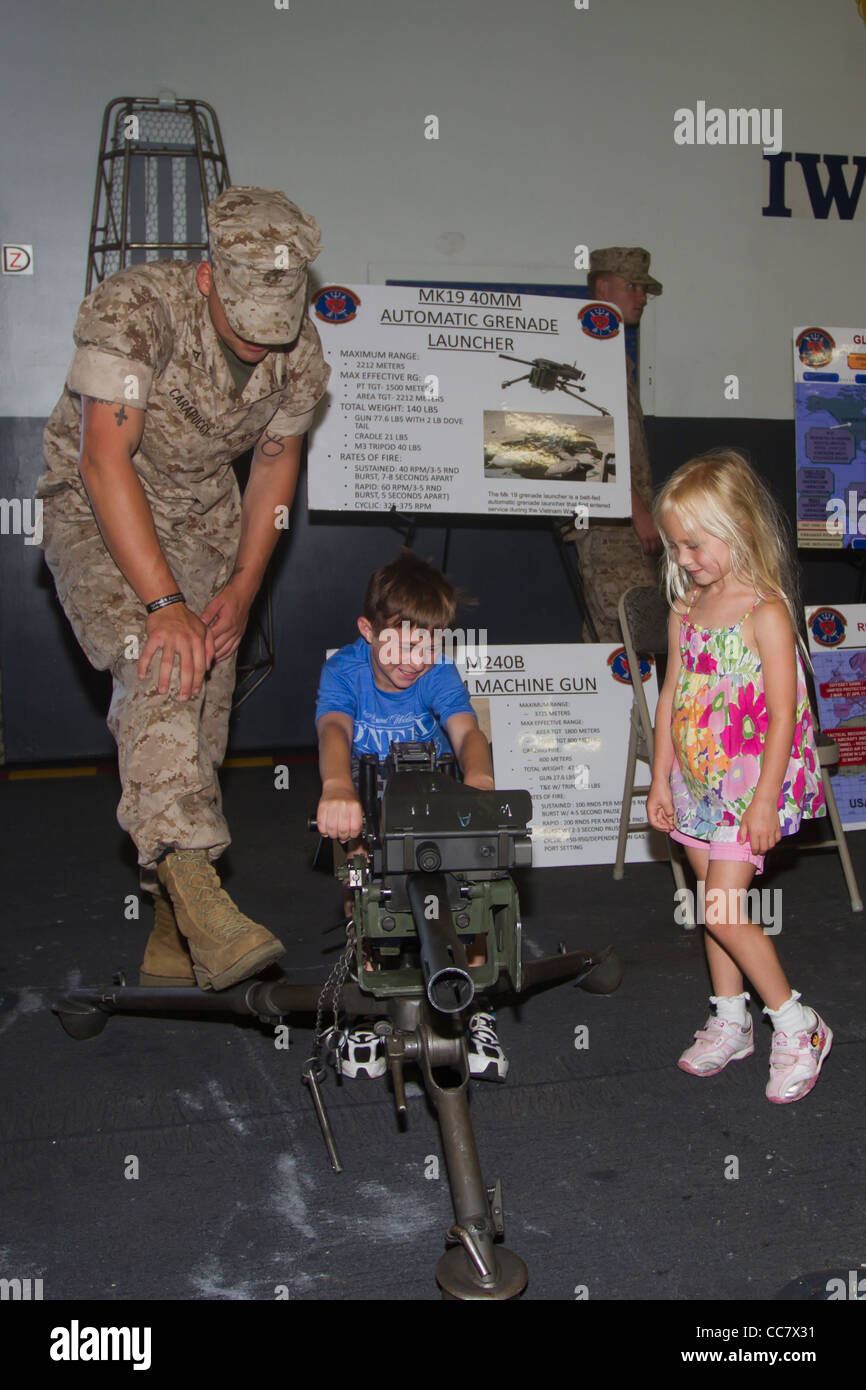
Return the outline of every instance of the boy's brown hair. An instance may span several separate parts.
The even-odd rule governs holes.
[[[406,547],[401,547],[397,556],[388,564],[375,571],[368,582],[364,603],[363,613],[376,633],[399,622],[408,621],[411,626],[430,630],[454,628],[459,596],[445,576]]]

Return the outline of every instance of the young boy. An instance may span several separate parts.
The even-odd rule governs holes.
[[[374,572],[368,584],[357,642],[341,649],[325,663],[320,680],[316,712],[322,794],[316,814],[320,834],[343,841],[357,839],[362,829],[362,809],[355,783],[360,755],[371,752],[385,759],[391,742],[434,741],[440,753],[455,752],[465,785],[484,790],[494,790],[489,744],[479,728],[465,687],[453,663],[436,658],[436,631],[452,631],[458,603],[454,589],[444,576],[404,547],[391,563]],[[476,1013],[469,1021],[469,1054],[471,1075],[504,1081],[509,1067],[497,1040],[492,1013]],[[386,1069],[382,1047],[366,1073],[379,1076]],[[363,1032],[363,1042],[376,1041],[373,1034]],[[469,965],[481,963],[470,951]],[[344,1063],[344,1074],[354,1074]]]

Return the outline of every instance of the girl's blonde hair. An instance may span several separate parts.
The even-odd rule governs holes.
[[[692,577],[676,561],[675,552],[665,532],[665,515],[675,513],[687,531],[691,525],[724,541],[729,546],[733,574],[763,598],[778,597],[785,603],[801,650],[805,652],[797,575],[792,559],[789,526],[774,498],[741,453],[721,448],[702,455],[681,466],[662,487],[654,504],[654,517],[665,546],[663,570],[666,595],[672,607],[682,602],[695,586]]]

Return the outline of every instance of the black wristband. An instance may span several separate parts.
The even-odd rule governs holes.
[[[177,592],[158,599],[146,605],[147,614],[151,614],[165,607],[178,602],[185,603],[184,594]]]

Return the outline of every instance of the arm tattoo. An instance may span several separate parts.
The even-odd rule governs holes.
[[[121,404],[119,409],[115,413],[115,419],[119,429],[128,417],[123,404]],[[116,403],[101,398],[87,397],[94,403],[110,405],[115,405]]]
[[[260,444],[259,449],[262,455],[268,457],[273,457],[277,456],[283,452],[285,442],[283,438],[268,431],[265,431],[265,442]]]

